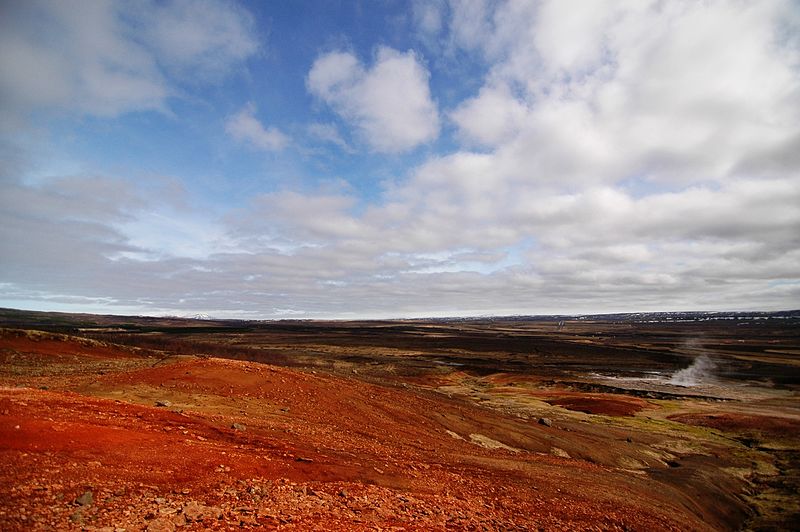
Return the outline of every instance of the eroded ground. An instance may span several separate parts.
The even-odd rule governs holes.
[[[509,345],[460,329],[432,328],[427,340],[418,332],[319,329],[259,331],[192,330],[162,343],[170,350],[156,350],[158,331],[138,331],[148,342],[114,336],[128,346],[62,334],[5,329],[0,336],[0,530],[67,529],[149,530],[250,528],[312,530],[538,530],[762,530],[798,528],[800,408],[794,383],[768,383],[763,363],[786,367],[779,377],[792,381],[794,337],[787,332],[775,353],[755,353],[770,360],[752,363],[738,341],[732,341],[731,363],[707,381],[690,388],[671,385],[666,377],[694,354],[668,344],[644,346],[616,338],[595,338],[594,342],[532,343],[516,348],[519,337],[506,330]],[[619,349],[631,353],[642,350],[636,358],[619,361]],[[262,361],[214,358],[214,344],[223,355]]]

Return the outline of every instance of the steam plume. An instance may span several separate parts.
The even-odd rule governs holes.
[[[705,355],[701,355],[695,359],[693,363],[688,367],[675,372],[668,382],[670,384],[686,387],[694,386],[713,379],[713,372],[716,368],[716,364],[710,358]]]

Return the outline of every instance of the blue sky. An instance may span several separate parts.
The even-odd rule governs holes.
[[[800,12],[795,1],[636,2],[590,1],[348,2],[110,1],[10,1],[0,8],[0,306],[109,313],[326,318],[605,312],[609,311],[775,309],[797,308],[800,297]]]

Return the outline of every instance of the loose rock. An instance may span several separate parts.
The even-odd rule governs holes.
[[[75,500],[76,503],[82,506],[89,506],[93,504],[93,495],[91,491],[87,491],[84,493]]]
[[[202,520],[204,513],[205,507],[194,501],[192,501],[183,506],[182,512],[187,523],[189,523]]]
[[[175,526],[173,522],[169,518],[165,517],[162,517],[155,519],[149,523],[146,530],[149,532],[174,532]]]

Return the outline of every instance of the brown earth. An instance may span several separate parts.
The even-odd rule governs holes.
[[[759,427],[762,445],[798,446],[794,413],[777,416],[755,411],[757,400],[740,413],[730,401],[650,399],[623,394],[574,391],[574,383],[553,382],[542,377],[495,372],[485,375],[438,364],[412,375],[396,366],[400,355],[415,364],[413,356],[391,351],[380,363],[329,363],[319,354],[320,363],[291,367],[141,349],[59,334],[4,330],[0,336],[0,530],[88,529],[145,530],[256,528],[298,530],[734,530],[745,526],[756,510],[769,513],[776,504],[793,511],[780,487],[765,488],[762,480],[781,478],[791,490],[790,466],[764,451],[735,441],[740,432]],[[329,344],[317,344],[312,351],[343,355]],[[773,410],[784,407],[772,394],[762,400]],[[367,352],[356,345],[346,352],[362,357]]]
[[[650,406],[647,402],[641,399],[626,397],[610,397],[587,394],[576,395],[547,400],[549,404],[562,407],[569,410],[593,414],[602,414],[612,416],[632,416]]]
[[[666,418],[668,419],[691,425],[702,426],[728,431],[751,431],[779,437],[791,434],[800,434],[800,419],[759,415],[752,415],[737,413],[720,412],[711,414],[703,413],[686,413],[671,415]]]

